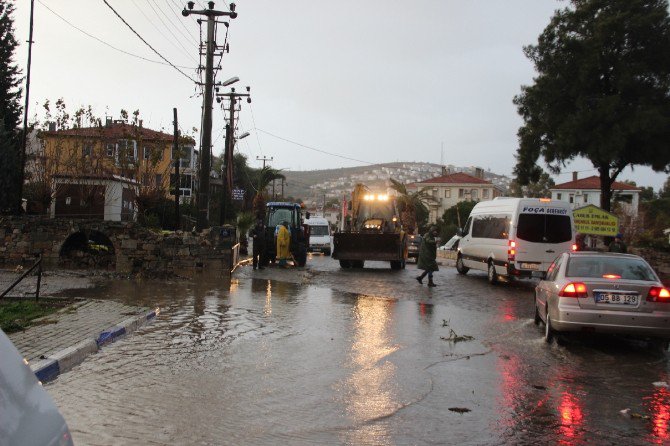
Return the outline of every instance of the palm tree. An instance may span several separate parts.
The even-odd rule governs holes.
[[[413,234],[417,229],[417,219],[416,212],[419,207],[425,207],[428,203],[436,201],[427,191],[430,188],[426,187],[410,193],[407,189],[406,185],[390,177],[391,188],[398,192],[397,201],[401,223],[408,233]]]
[[[266,189],[271,182],[278,179],[285,179],[285,177],[280,170],[265,166],[256,172],[256,183],[255,187],[256,193],[253,199],[253,205],[254,215],[259,219],[263,219],[265,214],[266,196]]]

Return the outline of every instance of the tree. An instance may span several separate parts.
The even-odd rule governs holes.
[[[273,180],[281,179],[285,179],[285,177],[281,172],[281,170],[271,168],[269,165],[255,171],[256,182],[255,183],[255,190],[256,192],[253,199],[253,208],[255,217],[260,219],[264,218],[265,214],[266,200],[267,196],[266,189]]]
[[[400,221],[403,227],[408,233],[412,234],[419,229],[419,223],[424,223],[418,218],[421,216],[427,217],[429,213],[426,204],[433,201],[433,197],[427,193],[429,188],[425,187],[414,192],[409,192],[404,184],[390,177],[391,188],[398,192],[397,200],[398,210],[400,217]]]
[[[526,185],[521,185],[518,179],[511,182],[509,188],[509,192],[510,196],[517,197],[542,198],[547,198],[551,197],[550,189],[556,184],[547,172],[542,172],[539,176],[538,182],[533,182]]]
[[[455,205],[445,210],[443,214],[442,219],[443,223],[447,225],[455,225],[459,228],[462,228],[475,205],[479,202],[477,201],[461,201]]]
[[[558,173],[567,162],[577,157],[588,158],[599,173],[601,188],[601,208],[610,210],[612,192],[610,187],[621,171],[629,165],[647,165],[658,171],[670,171],[670,94],[670,23],[667,0],[571,0],[572,6],[556,12],[535,45],[524,47],[524,53],[534,64],[538,74],[532,86],[523,86],[521,93],[513,99],[525,123],[518,131],[519,143],[515,173],[522,186],[539,180],[541,169],[536,163],[541,155],[553,173]]]
[[[0,213],[19,213],[21,208],[20,188],[22,179],[21,156],[21,151],[19,133],[22,111],[20,103],[21,92],[19,76],[20,72],[13,60],[14,52],[18,44],[14,35],[12,14],[14,10],[12,2],[5,0],[0,0],[0,192]]]

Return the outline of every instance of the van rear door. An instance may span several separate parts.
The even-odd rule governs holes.
[[[546,271],[553,260],[560,254],[570,250],[574,239],[571,214],[570,210],[550,207],[535,207],[522,205],[517,220],[515,234],[516,250],[515,267],[520,270],[535,270]]]

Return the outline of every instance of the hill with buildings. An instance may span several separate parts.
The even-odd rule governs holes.
[[[277,181],[274,186],[275,194],[279,197],[283,196],[303,199],[308,208],[321,208],[324,202],[340,201],[343,196],[348,196],[356,183],[364,183],[373,190],[382,191],[387,191],[390,186],[390,177],[405,184],[426,180],[447,173],[461,172],[475,175],[477,167],[460,167],[451,165],[443,166],[431,163],[407,162],[390,163],[334,169],[303,171],[282,171],[286,177],[285,182]],[[483,177],[500,188],[503,193],[507,191],[511,178],[488,171],[483,171]]]

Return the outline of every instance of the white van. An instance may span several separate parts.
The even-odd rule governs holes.
[[[330,257],[333,248],[332,245],[332,235],[330,225],[327,219],[320,217],[310,217],[303,222],[310,226],[310,235],[308,251],[311,252],[321,252]]]
[[[534,271],[546,271],[553,260],[561,253],[576,249],[573,215],[569,203],[547,199],[496,197],[495,199],[476,204],[459,235],[462,236],[458,247],[456,267],[460,274],[466,274],[470,268],[487,271],[489,283],[496,283],[499,276],[530,277]]]

